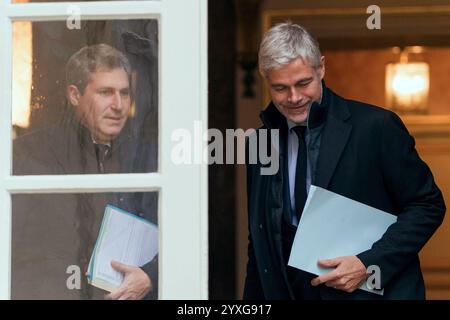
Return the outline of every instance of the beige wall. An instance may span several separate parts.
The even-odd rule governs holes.
[[[281,9],[304,8],[333,8],[340,7],[338,8],[359,7],[366,7],[370,5],[377,4],[384,7],[395,6],[414,6],[437,5],[449,5],[449,0],[395,0],[385,1],[361,0],[320,0],[310,1],[288,0],[262,0],[262,7],[264,10],[269,9]]]
[[[322,52],[326,60],[326,70],[325,81],[335,92],[347,98],[358,100],[381,106],[385,106],[385,67],[389,62],[398,62],[398,55],[394,54],[391,49],[380,49],[378,50],[326,51]],[[450,48],[425,48],[425,52],[422,57],[423,61],[429,62],[430,72],[430,88],[428,106],[429,114],[450,114],[450,92],[449,88],[450,78]]]

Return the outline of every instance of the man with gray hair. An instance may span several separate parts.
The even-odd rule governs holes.
[[[311,300],[334,299],[424,299],[425,289],[419,263],[418,253],[442,222],[446,210],[443,198],[428,167],[419,157],[414,147],[414,141],[397,115],[390,111],[374,106],[342,98],[326,87],[323,80],[325,72],[325,58],[321,55],[317,41],[301,26],[288,22],[274,26],[264,35],[259,52],[259,68],[268,85],[272,101],[261,114],[264,129],[278,129],[280,133],[279,171],[273,176],[260,175],[261,163],[247,165],[247,175],[249,230],[248,263],[243,299],[290,299]],[[287,266],[293,240],[306,200],[309,188],[313,184],[395,215],[397,219],[371,248],[354,256],[337,257],[317,262],[320,267],[329,268],[329,273],[318,276]],[[384,296],[356,290],[368,278],[367,269],[373,265],[379,266],[381,272],[380,289],[384,289]]]

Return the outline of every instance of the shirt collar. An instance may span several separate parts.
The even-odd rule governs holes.
[[[107,143],[98,143],[92,135],[91,134],[91,139],[94,145],[105,145],[109,147],[111,147],[111,142]]]
[[[287,119],[287,123],[289,131],[293,128],[297,126],[306,126],[307,124],[307,122],[305,121],[299,124],[297,124]]]

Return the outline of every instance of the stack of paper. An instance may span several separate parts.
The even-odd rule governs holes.
[[[142,266],[152,260],[158,252],[158,229],[156,225],[140,217],[108,204],[105,209],[103,220],[97,241],[88,268],[88,283],[105,290],[110,291],[120,286],[123,280],[123,274],[111,268],[111,261],[114,260],[127,265],[136,266]]]
[[[330,272],[330,269],[320,268],[317,264],[317,260],[330,259],[345,256],[356,255],[371,248],[372,244],[381,238],[389,226],[397,220],[396,216],[361,203],[316,186],[311,186],[305,206],[297,230],[293,244],[288,265],[317,275],[321,275]],[[372,290],[364,284],[360,289],[376,293],[381,293]]]

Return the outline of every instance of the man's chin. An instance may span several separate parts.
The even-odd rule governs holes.
[[[304,109],[303,107],[301,111],[295,111],[284,106],[275,104],[280,113],[282,113],[285,118],[292,122],[296,124],[301,124],[305,122],[307,118],[309,109],[309,105],[305,108]]]
[[[289,114],[287,118],[292,122],[296,124],[300,124],[304,123],[307,119],[307,114],[299,114],[295,115]]]
[[[95,139],[97,142],[102,143],[109,143],[116,139],[120,132],[120,131],[118,132],[112,132],[104,133],[100,135],[98,135]]]
[[[307,119],[308,114],[309,106],[305,108],[302,108],[301,112],[300,110],[296,111],[287,109],[285,109],[284,116],[289,120],[297,124],[301,124],[305,122]]]

